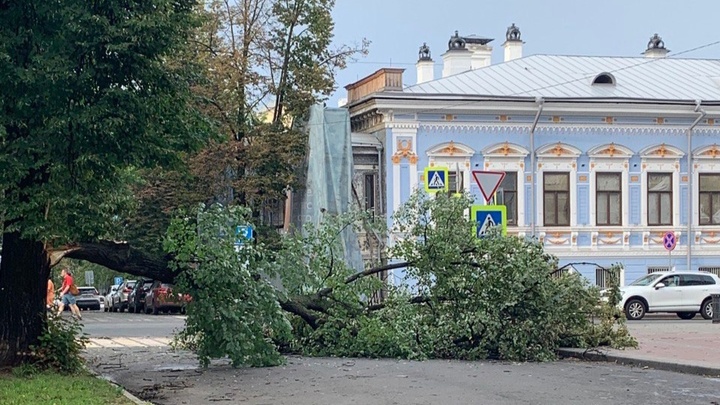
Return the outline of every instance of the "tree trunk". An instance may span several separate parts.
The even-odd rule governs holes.
[[[0,263],[0,367],[14,366],[20,364],[28,358],[29,346],[37,344],[39,336],[43,333],[46,317],[45,297],[50,267],[49,257],[43,243],[22,239],[19,232],[12,232],[3,234],[2,259]]]
[[[168,257],[155,257],[125,243],[102,241],[97,243],[83,243],[59,249],[53,252],[53,262],[57,262],[64,257],[92,262],[116,271],[170,283],[174,282],[176,274],[168,268]]]

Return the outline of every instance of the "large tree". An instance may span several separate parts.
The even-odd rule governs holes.
[[[298,187],[302,183],[297,168],[302,165],[306,154],[306,131],[299,129],[312,104],[323,101],[338,87],[334,77],[338,69],[343,69],[350,58],[367,53],[367,40],[351,46],[333,43],[332,0],[208,0],[204,9],[204,23],[193,38],[195,59],[205,67],[206,80],[194,86],[202,110],[217,122],[227,142],[219,142],[206,149],[192,161],[192,169],[201,182],[204,195],[223,196],[230,202],[251,206],[256,213],[285,197],[285,189]]]
[[[196,145],[204,133],[190,105],[189,85],[184,69],[167,63],[168,58],[188,42],[189,31],[195,24],[196,0],[109,0],[101,1],[69,0],[0,0],[0,130],[0,206],[3,233],[0,286],[0,366],[17,364],[25,358],[29,345],[35,343],[43,328],[45,281],[49,274],[52,247],[69,241],[96,240],[109,236],[109,231],[122,216],[129,191],[128,185],[137,168],[164,165],[177,161],[177,152]]]

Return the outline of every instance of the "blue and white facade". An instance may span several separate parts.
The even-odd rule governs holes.
[[[383,69],[347,87],[353,132],[375,136],[383,145],[382,198],[388,218],[418,188],[424,188],[423,170],[429,166],[449,167],[451,188],[466,190],[475,195],[477,204],[485,203],[471,173],[475,170],[504,171],[507,175],[497,199],[508,208],[508,234],[523,237],[534,236],[563,263],[590,262],[605,266],[622,262],[628,282],[649,272],[669,269],[720,272],[720,60],[668,59],[663,43],[651,40],[645,58],[582,57],[538,55],[522,58],[518,32],[511,36],[509,29],[506,45],[506,62],[472,68],[473,61],[458,35],[452,38],[445,56],[446,77],[430,80],[428,70],[429,50],[421,48],[417,77],[426,82],[403,88],[401,69]],[[670,230],[679,238],[677,246],[670,255],[661,242],[663,235]],[[589,279],[603,285],[602,275],[592,266],[574,266]],[[446,56],[456,51],[466,54]]]

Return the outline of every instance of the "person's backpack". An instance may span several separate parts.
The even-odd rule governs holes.
[[[70,287],[68,291],[71,295],[75,296],[80,295],[80,292],[76,285],[73,282]]]

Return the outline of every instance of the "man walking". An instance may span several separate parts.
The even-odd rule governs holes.
[[[61,276],[63,280],[62,285],[60,290],[60,294],[62,298],[58,310],[58,317],[62,314],[65,305],[69,306],[74,318],[82,321],[82,317],[80,311],[76,303],[76,297],[70,292],[71,288],[74,284],[74,279],[66,267],[61,270]]]

